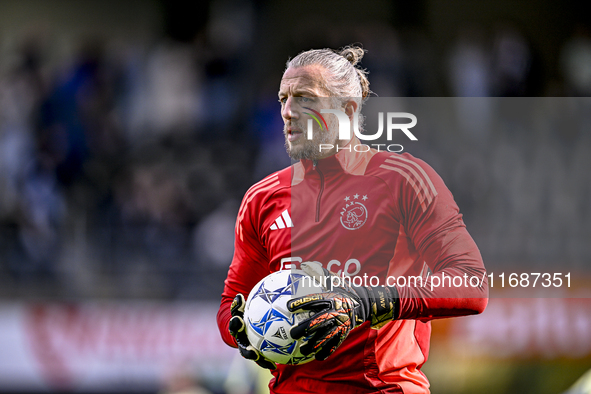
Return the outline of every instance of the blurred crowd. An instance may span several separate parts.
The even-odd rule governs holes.
[[[233,227],[241,197],[252,183],[290,163],[283,147],[282,125],[276,95],[279,80],[268,80],[255,71],[248,34],[223,24],[208,28],[220,34],[198,36],[192,43],[167,39],[135,44],[81,38],[73,57],[50,63],[43,37],[25,35],[2,58],[0,66],[0,297],[134,297],[218,299],[233,251]],[[487,261],[495,263],[562,264],[583,269],[591,259],[591,175],[591,123],[589,102],[582,98],[534,113],[541,131],[537,136],[514,119],[509,108],[504,119],[493,119],[492,101],[465,101],[458,108],[462,131],[423,137],[424,144],[410,150],[434,166],[452,190]],[[336,26],[321,46],[361,42],[369,52],[362,64],[370,71],[371,89],[381,97],[398,96],[522,97],[537,95],[562,96],[591,96],[591,33],[581,27],[561,46],[558,78],[542,78],[540,59],[528,39],[517,28],[499,27],[491,33],[473,28],[458,31],[457,38],[439,55],[426,34],[399,35],[395,29],[386,24],[339,32]],[[317,36],[293,35],[290,45],[297,51],[320,45]],[[563,119],[574,119],[572,124],[564,124]]]
[[[55,294],[59,296],[112,296],[198,297],[200,292],[207,294],[216,272],[225,272],[232,255],[234,222],[241,196],[252,181],[253,143],[243,143],[249,131],[238,120],[238,92],[233,89],[238,73],[229,53],[228,57],[171,41],[162,41],[149,48],[136,47],[120,52],[99,41],[82,42],[71,64],[59,64],[59,69],[47,69],[38,36],[21,43],[12,55],[0,79],[0,186],[1,278],[5,294]]]

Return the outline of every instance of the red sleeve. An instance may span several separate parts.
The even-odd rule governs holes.
[[[219,310],[217,316],[217,322],[222,338],[228,345],[236,347],[236,343],[228,330],[228,324],[231,317],[230,306],[235,295],[240,293],[247,297],[250,291],[259,280],[269,274],[268,259],[266,252],[259,240],[258,222],[260,215],[261,207],[257,207],[257,199],[252,197],[249,190],[245,196],[241,205],[235,227],[235,243],[233,259],[228,272]]]
[[[416,249],[432,271],[422,286],[406,287],[398,287],[400,298],[400,319],[418,319],[425,320],[482,313],[488,301],[488,284],[485,269],[481,255],[475,243],[467,230],[451,193],[437,173],[429,166],[420,160],[412,158],[418,176],[415,183],[402,182],[396,192],[399,205],[401,221]],[[450,280],[456,279],[455,284],[459,283],[458,277],[462,278],[462,284],[457,287]],[[470,277],[477,277],[472,280],[473,287],[470,283]]]

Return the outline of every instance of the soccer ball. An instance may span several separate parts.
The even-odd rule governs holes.
[[[264,278],[254,286],[247,299],[244,316],[247,336],[252,346],[262,353],[268,359],[279,364],[293,365],[305,363],[314,360],[314,354],[306,356],[302,355],[299,350],[301,343],[305,341],[306,337],[295,340],[290,336],[290,327],[310,317],[313,312],[305,312],[291,313],[287,308],[287,302],[294,298],[324,291],[318,284],[313,283],[312,278],[299,269],[277,271]]]

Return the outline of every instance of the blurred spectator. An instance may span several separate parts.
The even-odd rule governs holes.
[[[145,62],[145,79],[143,84],[136,86],[139,90],[134,96],[140,106],[136,110],[131,128],[131,132],[135,141],[141,142],[147,139],[173,134],[188,134],[194,131],[199,124],[203,115],[203,107],[202,76],[199,71],[193,49],[189,46],[178,43],[165,41],[151,50]]]
[[[64,198],[52,173],[46,170],[33,169],[29,175],[23,179],[18,222],[18,234],[21,247],[24,252],[24,257],[10,260],[11,270],[17,278],[42,278],[46,280],[57,280],[55,271],[61,242],[61,228],[67,212]]]
[[[462,30],[459,35],[457,41],[454,45],[449,56],[449,79],[453,96],[464,97],[486,97],[490,96],[491,89],[490,82],[490,53],[486,50],[483,34],[480,30],[476,28]]]
[[[591,96],[591,35],[590,28],[579,24],[573,36],[563,45],[560,56],[560,65],[568,90],[568,94],[579,96]]]
[[[495,31],[494,38],[491,75],[492,95],[507,97],[527,95],[528,91],[529,74],[532,66],[532,55],[528,43],[521,33],[517,29],[507,26],[502,26]]]

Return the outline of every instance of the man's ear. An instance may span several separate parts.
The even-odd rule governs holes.
[[[353,120],[353,114],[357,111],[358,107],[358,105],[357,101],[351,99],[345,103],[345,112],[346,114],[349,118],[352,123]]]

